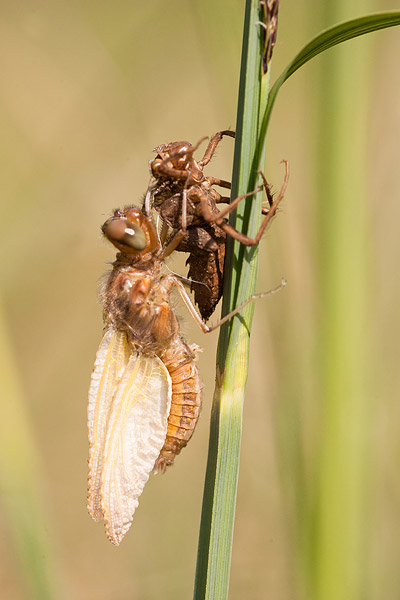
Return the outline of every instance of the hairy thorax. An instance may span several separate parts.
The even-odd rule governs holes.
[[[114,268],[107,282],[104,297],[104,307],[105,317],[117,330],[125,332],[130,343],[144,354],[153,354],[160,355],[179,332],[178,322],[169,304],[169,297],[171,286],[170,277],[152,273],[149,274],[131,267],[122,266]]]

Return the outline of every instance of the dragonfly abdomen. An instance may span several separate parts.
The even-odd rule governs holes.
[[[177,336],[172,344],[161,357],[171,377],[172,385],[172,399],[168,422],[167,434],[164,445],[155,464],[154,470],[164,472],[167,466],[173,465],[175,456],[185,447],[192,436],[197,423],[201,408],[202,400],[202,388],[199,371],[195,363],[197,346],[188,346],[181,337]]]

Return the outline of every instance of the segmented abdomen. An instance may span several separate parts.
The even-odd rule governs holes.
[[[192,436],[200,413],[202,401],[202,389],[199,371],[195,364],[196,352],[199,348],[195,345],[190,347],[178,336],[161,358],[170,374],[172,382],[172,400],[168,423],[167,435],[163,447],[155,464],[154,470],[164,472],[167,466],[173,465],[175,456],[185,447]]]

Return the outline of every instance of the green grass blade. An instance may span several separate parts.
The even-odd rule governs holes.
[[[371,44],[366,40],[349,48],[340,48],[326,57],[321,65],[321,83],[316,97],[319,107],[315,114],[315,129],[318,133],[316,155],[324,158],[319,161],[317,180],[319,236],[317,245],[320,318],[319,323],[317,372],[319,376],[320,415],[318,444],[316,448],[314,506],[310,508],[313,552],[310,559],[312,584],[308,597],[327,600],[357,600],[368,596],[367,544],[370,538],[368,512],[368,503],[371,496],[368,480],[371,456],[368,449],[368,442],[371,438],[371,414],[373,405],[369,383],[369,373],[373,372],[376,361],[369,363],[370,333],[367,324],[371,322],[370,302],[373,292],[369,278],[371,263],[371,238],[366,170],[370,118],[368,100],[371,96],[371,69],[372,61]],[[347,10],[346,2],[341,1],[333,9],[339,15]]]
[[[54,559],[48,539],[49,522],[45,519],[42,508],[44,504],[40,488],[39,471],[35,445],[32,439],[14,358],[11,352],[3,316],[0,309],[0,366],[2,386],[0,405],[1,414],[0,427],[0,489],[1,503],[5,512],[10,539],[20,562],[23,582],[28,590],[30,598],[40,600],[53,600],[62,596],[56,594],[53,559]]]
[[[263,117],[260,132],[260,142],[256,152],[261,156],[262,147],[266,134],[270,117],[276,98],[281,87],[286,80],[302,66],[314,57],[332,47],[359,36],[386,28],[400,25],[400,12],[397,11],[372,14],[347,21],[338,24],[323,31],[308,43],[295,57],[284,70],[271,88],[268,99],[268,103]]]
[[[242,421],[242,409],[247,375],[250,329],[254,306],[250,305],[222,328],[218,349],[217,380],[211,417],[209,451],[205,484],[194,597],[196,599],[225,599],[228,593],[232,540],[238,476]],[[260,103],[266,102],[265,80],[269,75],[262,75],[263,42],[260,21],[260,3],[256,0],[247,0],[246,7],[242,53],[232,190],[232,197],[251,191],[257,186],[257,170],[254,166],[254,154],[259,134]],[[226,275],[223,311],[224,315],[252,294],[255,290],[257,270],[257,247],[247,248],[229,239],[225,271]],[[236,227],[252,236],[257,232],[261,215],[260,198],[253,198],[239,206],[235,220],[231,221]]]

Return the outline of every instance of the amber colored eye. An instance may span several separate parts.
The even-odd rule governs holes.
[[[146,248],[147,242],[144,231],[137,224],[121,219],[112,219],[103,226],[103,234],[112,242],[117,242],[128,246],[137,251],[141,251]]]

